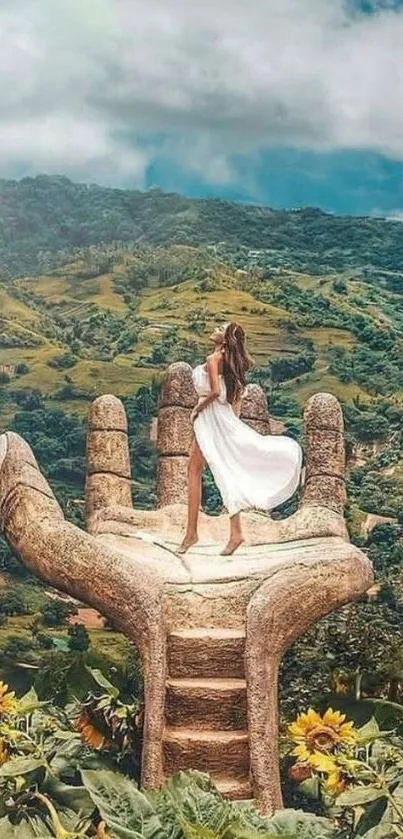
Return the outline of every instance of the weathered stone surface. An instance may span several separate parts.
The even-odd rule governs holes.
[[[344,429],[343,415],[340,404],[335,396],[329,393],[317,393],[308,400],[304,409],[304,422],[306,427],[317,428],[327,428],[337,430],[342,433]]]
[[[104,472],[109,472],[127,478],[131,478],[131,470],[127,434],[123,431],[95,431],[93,430],[88,432],[87,441],[87,470],[88,474]]]
[[[131,507],[132,503],[131,492],[131,470],[127,431],[127,419],[123,405],[120,400],[110,395],[106,395],[95,400],[91,407],[88,426],[86,450],[87,467],[86,488],[86,509],[87,525],[89,525],[91,517],[97,510],[114,505]]]
[[[90,408],[88,420],[88,425],[89,429],[109,429],[127,431],[127,417],[122,402],[116,397],[110,394],[106,394],[95,399]]]
[[[269,416],[266,398],[262,388],[257,384],[249,384],[246,388],[242,400],[241,416],[245,421],[251,419],[269,421]]]
[[[175,630],[168,635],[168,672],[173,678],[188,677],[201,677],[213,679],[220,677],[225,678],[244,678],[245,629],[197,629]]]
[[[213,627],[217,628],[240,629],[244,627],[247,606],[253,592],[260,584],[260,580],[248,579],[244,573],[240,579],[225,581],[202,582],[183,586],[178,585],[167,590],[167,596],[165,608],[166,620],[169,631],[179,628]],[[207,557],[203,556],[203,562],[197,564],[194,570],[197,576],[215,577],[215,571],[211,572],[217,564],[216,559],[219,549],[217,545],[214,557],[210,558],[209,567],[206,574]],[[187,566],[194,557],[190,554],[185,559]]]
[[[134,558],[127,559],[76,527],[64,521],[60,509],[48,487],[47,494],[31,485],[33,457],[25,443],[16,435],[7,435],[6,445],[2,439],[0,451],[6,452],[2,462],[0,476],[0,491],[2,498],[15,498],[6,518],[0,510],[0,525],[11,546],[31,572],[61,591],[65,591],[80,601],[84,601],[107,617],[139,647],[144,666],[146,711],[142,777],[145,784],[158,787],[162,780],[162,736],[166,673],[165,631],[162,609],[162,583],[160,578]]]
[[[306,481],[314,475],[331,475],[343,478],[345,473],[345,450],[344,437],[339,431],[335,431],[331,429],[309,429],[307,436]]]
[[[179,455],[188,456],[193,438],[193,428],[190,419],[190,409],[173,406],[160,408],[158,418],[157,447],[161,455]]]
[[[87,475],[85,493],[86,491],[86,505],[87,515],[91,515],[96,510],[107,506],[112,503],[122,506],[130,507],[132,503],[131,488],[131,482],[129,479],[109,473],[100,473],[98,474]]]
[[[162,382],[160,400],[160,407],[177,406],[191,408],[196,404],[197,398],[192,379],[192,369],[189,364],[182,362],[178,362],[169,366]]]
[[[63,521],[63,514],[46,480],[39,470],[33,454],[28,444],[12,431],[0,436],[0,451],[2,455],[0,489],[0,521],[7,532],[14,545],[18,545],[21,539],[31,528],[31,522],[39,516],[50,517]]]
[[[344,481],[329,470],[340,466],[340,414],[337,401],[325,394],[309,402],[305,414],[308,443],[308,477],[301,509],[287,520],[279,522],[245,513],[245,533],[256,543],[243,545],[234,557],[219,556],[227,517],[201,517],[200,542],[184,557],[176,554],[186,516],[187,456],[160,457],[160,503],[166,505],[157,511],[134,511],[130,506],[130,480],[108,471],[87,475],[87,498],[97,539],[67,524],[30,451],[15,434],[0,438],[0,523],[11,546],[34,574],[104,614],[139,647],[145,678],[145,717],[142,784],[156,788],[167,774],[191,767],[212,773],[223,793],[234,798],[251,797],[250,774],[253,779],[253,794],[264,811],[281,805],[277,744],[278,724],[277,684],[280,661],[288,646],[324,615],[368,590],[373,582],[369,560],[348,542],[342,515]],[[120,405],[108,397],[91,412],[91,429],[104,429],[105,437],[99,436],[90,472],[97,462],[104,469],[116,460],[112,447],[102,445],[123,419]],[[175,399],[188,399],[176,372],[171,370],[164,396],[170,401],[162,409],[175,406]],[[188,385],[190,371],[185,364]]]
[[[187,726],[191,720],[192,728],[212,730],[245,730],[247,726],[246,711],[246,681],[241,679],[205,678],[180,679],[168,677],[167,686],[165,716],[168,727]]]
[[[164,763],[165,773],[169,775],[178,771],[183,771],[191,769],[209,773],[213,778],[223,773],[223,766],[226,770],[226,773],[232,777],[243,777],[248,774],[249,766],[248,732],[209,732],[183,728],[176,729],[165,729],[163,741]]]
[[[223,776],[216,776],[214,781],[215,785],[222,796],[230,800],[250,801],[253,797],[253,789],[249,777],[232,779],[234,778]]]
[[[284,653],[296,639],[306,632],[309,626],[330,612],[357,597],[368,588],[372,580],[371,565],[359,550],[346,544],[345,555],[332,562],[326,561],[326,557],[318,555],[316,560],[312,558],[308,575],[303,563],[296,563],[270,579],[258,589],[249,604],[246,631],[246,676],[248,688],[248,713],[251,767],[253,786],[262,810],[267,812],[282,806],[279,767],[278,738],[272,738],[272,731],[278,727],[278,680],[279,666]]]
[[[302,505],[311,505],[329,508],[336,511],[341,515],[345,506],[347,497],[345,484],[344,480],[336,477],[324,475],[319,475],[309,479],[305,484],[302,501]]]
[[[344,481],[345,463],[345,450],[343,430],[343,418],[340,405],[337,399],[329,394],[323,393],[310,397],[304,411],[304,421],[306,445],[306,477],[302,505],[317,505],[327,507],[342,514],[346,501]]]
[[[285,432],[286,428],[285,424],[276,418],[272,416],[270,416],[269,421],[270,421],[270,425],[271,433],[274,435],[283,435]]]
[[[187,485],[188,463],[188,457],[184,456],[174,456],[172,457],[160,457],[157,470],[157,479],[158,507],[163,507],[172,504],[187,503]]]

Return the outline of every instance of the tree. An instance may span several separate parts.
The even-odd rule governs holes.
[[[16,375],[20,376],[25,375],[30,372],[30,368],[28,364],[22,362],[18,364],[17,364],[15,369]]]
[[[53,641],[52,636],[46,633],[42,632],[37,632],[35,639],[39,647],[42,649],[50,650],[53,646]]]
[[[336,293],[341,294],[347,294],[348,290],[346,282],[341,278],[337,278],[339,279],[334,280],[332,284],[333,289]]]
[[[27,572],[23,565],[16,558],[3,538],[0,535],[0,572],[9,575],[22,578],[27,576]]]
[[[21,594],[15,589],[11,588],[4,591],[0,594],[0,613],[7,616],[22,615],[27,614],[27,606],[25,601]]]
[[[16,659],[30,651],[31,651],[32,647],[31,641],[19,635],[11,635],[8,639],[6,644],[4,648],[4,655],[10,658]]]
[[[81,624],[74,624],[68,628],[69,642],[69,647],[70,651],[85,652],[89,649],[91,643],[89,634],[85,626]]]
[[[58,600],[53,600],[43,606],[41,610],[43,621],[47,626],[62,626],[66,624],[68,617],[77,614],[77,607],[72,603],[57,599]]]
[[[76,364],[78,360],[76,356],[71,353],[67,352],[55,357],[51,359],[47,362],[49,366],[55,368],[60,369],[71,368]]]

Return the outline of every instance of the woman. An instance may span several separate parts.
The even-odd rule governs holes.
[[[297,442],[286,436],[262,436],[239,419],[242,395],[246,384],[246,374],[253,364],[245,345],[245,332],[237,322],[231,322],[214,331],[211,338],[215,346],[214,352],[207,357],[206,364],[197,366],[193,372],[193,380],[199,399],[192,413],[195,438],[190,451],[188,478],[188,514],[187,531],[178,552],[183,554],[198,541],[197,529],[202,489],[202,472],[207,461],[230,517],[230,537],[221,555],[231,555],[243,541],[240,511],[248,509],[270,510],[288,499],[298,487],[302,460],[301,448]]]

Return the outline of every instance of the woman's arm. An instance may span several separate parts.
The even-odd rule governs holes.
[[[191,416],[193,422],[199,414],[210,404],[218,398],[220,394],[220,386],[218,369],[219,367],[219,358],[209,357],[207,360],[206,365],[209,378],[210,392],[207,396],[203,397],[198,404],[193,410]]]

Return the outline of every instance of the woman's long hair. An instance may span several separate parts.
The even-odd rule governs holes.
[[[225,329],[223,346],[224,356],[223,374],[227,393],[227,399],[230,404],[239,399],[246,385],[246,374],[253,365],[253,361],[247,350],[245,345],[246,337],[243,328],[236,322],[229,322]]]

